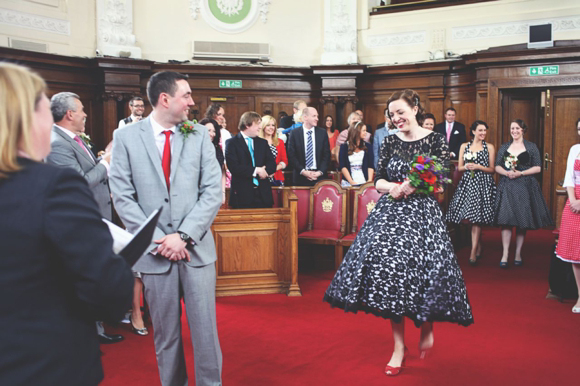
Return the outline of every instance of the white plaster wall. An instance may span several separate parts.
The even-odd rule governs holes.
[[[54,19],[60,24],[68,26],[68,34],[57,33],[53,32],[43,24],[35,24],[34,28],[26,27],[26,22],[18,23],[0,23],[0,46],[8,46],[8,37],[16,39],[47,44],[50,53],[72,56],[86,56],[91,57],[95,56],[96,36],[95,0],[0,0],[0,12],[4,11],[26,19],[33,17],[50,24]]]
[[[134,0],[134,31],[138,44],[142,49],[143,58],[157,61],[178,60],[192,60],[192,44],[194,40],[205,41],[232,42],[269,43],[273,65],[306,66],[319,64],[323,46],[323,0],[271,0],[266,24],[259,18],[248,30],[235,34],[223,33],[213,29],[199,13],[196,21],[192,18],[189,8],[189,0]]]
[[[436,49],[443,49],[459,55],[466,54],[491,47],[527,43],[527,34],[511,34],[512,29],[523,22],[530,21],[543,21],[558,20],[561,28],[554,32],[554,40],[569,40],[580,39],[580,0],[500,0],[483,3],[380,15],[368,17],[368,27],[363,19],[359,25],[359,63],[372,65],[416,62],[429,60],[429,51]]]

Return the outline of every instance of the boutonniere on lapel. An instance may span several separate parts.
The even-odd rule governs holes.
[[[183,135],[185,140],[187,138],[189,134],[193,133],[196,131],[194,127],[194,122],[189,121],[185,121],[178,125],[179,130]]]
[[[90,136],[89,136],[83,132],[82,131],[79,135],[79,136],[84,143],[87,148],[92,149],[92,146]]]

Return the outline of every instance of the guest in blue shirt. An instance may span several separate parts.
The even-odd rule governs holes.
[[[398,129],[389,129],[390,124],[390,120],[388,116],[387,107],[384,111],[384,116],[385,122],[377,127],[374,135],[373,148],[374,161],[373,165],[375,170],[378,168],[378,164],[380,147],[385,137],[389,136],[398,132]]]

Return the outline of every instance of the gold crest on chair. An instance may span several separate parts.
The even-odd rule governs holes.
[[[377,203],[373,200],[366,204],[367,213],[370,214],[371,211],[375,208],[376,204]]]
[[[323,211],[327,213],[332,211],[333,203],[328,197],[326,199],[322,201],[322,207]]]

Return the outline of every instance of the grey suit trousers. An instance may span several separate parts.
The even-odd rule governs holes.
[[[214,263],[199,267],[193,267],[186,264],[182,261],[172,263],[168,272],[161,274],[143,274],[143,279],[146,299],[149,304],[154,330],[154,340],[158,367],[162,386],[183,386],[188,385],[181,330],[181,304],[180,299],[183,295],[194,350],[195,372],[196,386],[209,385],[221,385],[222,355],[219,343],[217,329],[215,303],[215,295],[216,275]]]

